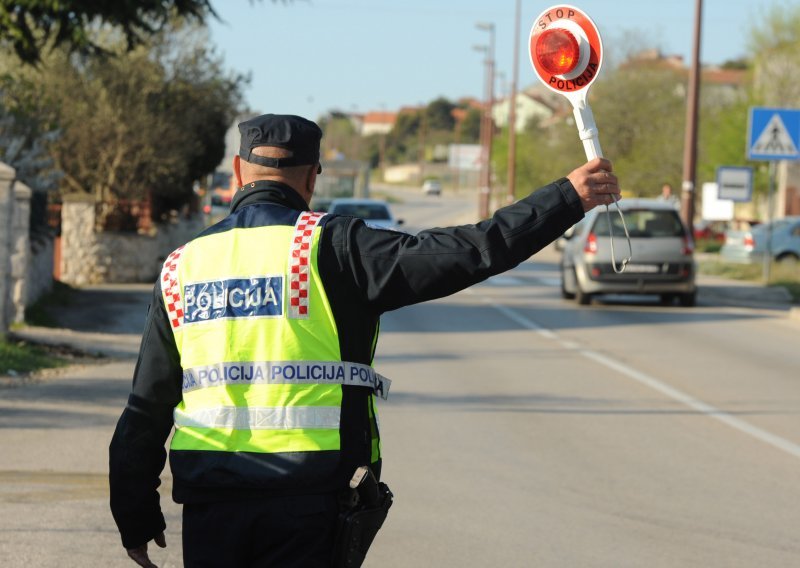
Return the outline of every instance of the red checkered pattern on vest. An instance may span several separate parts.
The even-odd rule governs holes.
[[[308,302],[310,271],[310,252],[314,229],[325,214],[310,212],[303,212],[297,220],[290,249],[289,264],[288,293],[289,303],[287,311],[288,317],[294,319],[305,319],[309,317],[309,306]]]
[[[183,318],[184,314],[178,281],[178,274],[177,267],[184,245],[172,252],[167,258],[164,263],[161,274],[161,285],[168,317],[174,331],[183,324]]]

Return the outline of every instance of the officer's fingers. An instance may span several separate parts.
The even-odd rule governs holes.
[[[167,546],[164,533],[162,531],[160,534],[155,536],[153,540],[159,547],[164,548]]]
[[[598,157],[588,161],[583,167],[587,169],[590,172],[606,171],[609,172],[613,171],[613,167],[612,163],[608,160],[602,157]]]
[[[127,553],[129,557],[133,560],[140,566],[144,568],[158,568],[155,564],[150,561],[147,551],[147,544],[131,549],[127,549]]]
[[[599,191],[605,193],[611,192],[614,188],[618,188],[618,179],[613,173],[602,171],[587,175],[587,180],[595,191]]]

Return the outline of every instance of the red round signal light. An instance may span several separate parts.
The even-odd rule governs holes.
[[[563,28],[550,28],[540,34],[536,42],[536,59],[543,69],[554,75],[564,75],[575,69],[580,59],[580,49],[577,41],[573,34]]]

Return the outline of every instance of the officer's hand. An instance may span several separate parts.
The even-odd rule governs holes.
[[[614,203],[620,196],[617,177],[612,173],[612,163],[604,158],[596,158],[571,172],[567,177],[579,195],[585,212],[589,211],[597,205]]]
[[[149,545],[147,543],[135,548],[127,549],[127,552],[130,558],[134,560],[139,566],[146,568],[158,568],[154,563],[150,561],[147,550]],[[164,533],[163,532],[156,536],[155,536],[153,540],[159,547],[164,548],[166,547],[166,542]]]

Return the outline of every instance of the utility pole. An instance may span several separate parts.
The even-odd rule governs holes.
[[[509,99],[509,115],[508,120],[509,130],[507,180],[508,185],[506,200],[508,204],[515,202],[516,184],[516,103],[518,83],[519,63],[519,33],[521,6],[521,0],[516,0],[513,50],[514,48],[513,59],[512,78]]]
[[[691,68],[688,86],[686,123],[683,164],[683,176],[681,200],[681,215],[689,231],[689,235],[693,235],[693,220],[695,212],[695,195],[698,116],[700,81],[700,53],[702,18],[702,0],[696,0],[695,7],[695,16],[694,37]]]
[[[424,103],[420,103],[418,134],[418,163],[420,180],[419,181],[421,185],[424,180],[425,151],[426,123],[426,107]]]
[[[494,102],[494,84],[495,64],[494,60],[495,46],[495,27],[493,23],[476,23],[477,28],[489,32],[490,36],[489,46],[479,46],[475,48],[485,53],[485,104],[482,123],[482,155],[481,186],[479,190],[479,215],[482,219],[489,216],[489,207],[490,203],[492,174],[491,169],[491,163],[493,128],[492,109]]]
[[[488,90],[487,86],[488,70],[488,47],[484,45],[477,45],[472,48],[485,54],[482,63],[484,70],[483,101],[481,105],[481,114],[479,126],[479,143],[481,148],[478,196],[478,216],[480,220],[488,217],[489,203],[489,185],[487,181],[488,162],[486,141],[487,127],[485,101],[487,97]]]
[[[453,111],[456,124],[455,125],[455,161],[454,192],[457,194],[459,190],[461,173],[460,165],[461,155],[460,147],[462,123],[466,114],[460,108]]]

